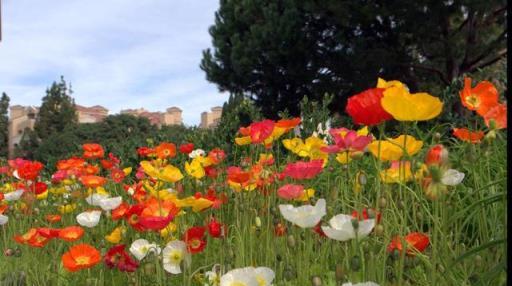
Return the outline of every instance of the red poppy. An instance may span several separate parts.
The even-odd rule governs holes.
[[[275,123],[275,127],[282,128],[283,128],[287,131],[291,130],[292,129],[301,123],[301,118],[299,117],[295,118],[289,119],[282,119],[278,121]]]
[[[125,250],[125,245],[123,244],[114,246],[109,249],[105,255],[103,260],[107,267],[111,269],[116,267],[119,271],[128,272],[134,272],[138,268],[139,264],[136,260],[129,256],[129,255]]]
[[[483,117],[484,120],[487,127],[491,128],[491,123],[490,125],[491,120],[494,121],[494,128],[497,129],[502,129],[507,128],[507,108],[506,104],[497,104],[497,105],[491,108]]]
[[[141,214],[144,209],[144,205],[140,204],[135,204],[137,205],[132,205],[128,210],[125,215],[125,217],[127,221],[135,230],[140,232],[144,231],[144,228],[140,223],[139,219]]]
[[[95,188],[101,186],[102,186],[106,183],[106,179],[104,177],[89,175],[85,175],[87,176],[81,176],[79,179],[82,184],[86,187],[91,188]]]
[[[163,142],[155,148],[155,152],[158,158],[163,159],[167,158],[171,158],[175,156],[176,154],[176,148],[175,144],[167,142]]]
[[[447,163],[448,161],[448,151],[442,144],[438,144],[433,146],[427,151],[427,153],[425,159],[425,164],[430,165],[442,165]]]
[[[278,189],[277,193],[280,198],[288,200],[291,200],[300,198],[304,192],[304,187],[301,185],[290,184],[286,184]]]
[[[70,272],[74,272],[79,270],[93,267],[101,261],[101,255],[99,251],[95,248],[87,244],[80,244],[71,247],[69,251],[63,254],[62,259],[63,266]]]
[[[26,161],[25,163],[20,166],[17,170],[18,176],[22,179],[33,181],[37,178],[41,170],[43,169],[44,165],[41,163],[37,161]]]
[[[155,150],[153,148],[142,146],[144,147],[139,147],[137,150],[138,155],[142,157],[147,157],[154,154]]]
[[[209,224],[208,225],[208,231],[211,236],[215,238],[226,237],[227,233],[227,226],[224,224],[219,223],[215,218],[212,218]]]
[[[62,228],[58,234],[59,238],[69,242],[75,241],[79,239],[83,236],[84,232],[83,228],[79,226],[69,226],[69,227]]]
[[[53,214],[47,214],[45,217],[45,218],[48,222],[53,223],[61,221],[61,215]]]
[[[127,213],[130,207],[127,202],[122,202],[117,208],[112,210],[111,213],[111,219],[115,221],[116,220],[123,218]]]
[[[124,179],[125,178],[125,174],[124,171],[118,168],[113,168],[110,173],[110,175],[113,181],[117,183],[121,183]]]
[[[187,143],[179,146],[179,149],[180,153],[187,154],[191,153],[194,149],[194,144],[192,143]]]
[[[495,86],[490,82],[486,81],[482,81],[477,84],[474,88],[471,88],[471,78],[464,78],[464,88],[460,91],[460,95],[461,101],[464,106],[470,110],[475,110],[479,115],[483,116],[493,107],[498,104],[498,92]]]
[[[472,143],[479,143],[484,136],[484,132],[482,131],[476,131],[474,132],[469,130],[465,128],[454,128],[453,131],[453,135],[459,139],[463,141],[469,142]]]
[[[352,117],[353,121],[357,124],[370,126],[379,124],[385,121],[394,118],[382,108],[381,104],[381,100],[383,96],[384,89],[380,88],[371,88],[353,96],[348,99],[346,108],[346,112]]]
[[[289,163],[285,168],[283,172],[284,176],[290,177],[294,179],[311,179],[317,176],[323,169],[323,160],[312,160],[314,161],[306,162],[302,161],[298,161],[294,163]]]
[[[104,157],[104,150],[102,146],[98,144],[94,143],[87,143],[89,144],[84,144],[82,145],[83,153],[83,157],[87,159],[99,159]]]
[[[270,136],[271,136],[274,128],[274,121],[270,120],[267,119],[259,122],[255,122],[253,123],[249,126],[250,130],[251,142],[254,143],[260,143],[262,142]]]
[[[60,229],[54,228],[40,227],[42,228],[37,228],[38,235],[40,235],[46,238],[50,239],[58,237],[60,232]]]
[[[157,231],[162,229],[166,227],[174,218],[174,213],[170,213],[166,216],[140,216],[138,222],[141,227],[147,230],[153,230]]]
[[[113,168],[115,163],[110,160],[104,159],[100,161],[101,164],[104,169],[108,170]]]
[[[213,163],[213,164],[217,165],[218,164],[224,160],[226,156],[225,152],[221,149],[217,148],[214,148],[209,152],[208,157]]]
[[[41,182],[36,182],[34,186],[34,191],[36,195],[42,194],[42,193],[46,192],[47,188],[47,185],[45,183]]]
[[[216,168],[213,166],[206,166],[205,168],[204,166],[205,173],[209,178],[213,178],[214,179],[218,176],[218,172]]]
[[[187,244],[187,248],[190,253],[195,254],[203,251],[206,245],[206,241],[203,239],[206,229],[205,227],[200,226],[196,226],[190,228],[185,232],[183,240]]]
[[[429,243],[429,237],[425,234],[417,232],[412,232],[414,233],[410,233],[403,238],[406,243],[406,248],[407,246],[406,254],[410,256],[414,256],[418,252],[422,252],[428,247]],[[400,236],[395,236],[392,240],[390,244],[388,245],[387,250],[390,253],[396,249],[401,253],[403,249]]]
[[[50,231],[46,233],[45,232],[45,230],[41,229],[41,233],[38,228],[30,228],[25,234],[21,235],[15,235],[14,238],[15,241],[21,244],[27,244],[34,247],[42,247],[47,244],[50,240],[50,238],[42,235],[42,233],[47,234],[49,236],[51,236]]]
[[[234,166],[227,168],[228,181],[229,181],[243,185],[247,183],[248,183],[251,178],[251,172],[246,172],[242,171],[240,167],[232,167]]]
[[[81,167],[85,165],[86,163],[84,159],[76,157],[74,157],[67,159],[58,161],[57,164],[57,169],[59,170],[63,170],[76,169]]]

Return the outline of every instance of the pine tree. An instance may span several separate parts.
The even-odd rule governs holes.
[[[54,82],[50,88],[46,90],[46,96],[42,98],[42,103],[36,121],[34,129],[38,137],[42,140],[47,138],[56,132],[61,132],[69,125],[77,124],[78,120],[76,113],[74,99],[71,97],[72,91],[70,87],[68,88],[62,75],[59,83]]]
[[[7,157],[8,153],[8,112],[10,99],[4,91],[0,99],[0,157]]]

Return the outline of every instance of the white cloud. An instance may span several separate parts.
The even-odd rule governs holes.
[[[214,21],[214,13],[219,5],[217,0],[101,0],[52,0],[44,1],[22,0],[4,0],[2,9],[3,19],[3,38],[0,44],[0,90],[9,93],[12,104],[39,105],[45,89],[62,75],[73,85],[75,102],[87,106],[99,104],[105,106],[114,114],[125,108],[143,107],[149,110],[162,111],[171,106],[177,106],[183,109],[184,122],[189,125],[198,124],[201,112],[223,103],[227,98],[227,94],[220,94],[215,85],[206,81],[204,73],[199,67],[203,49],[211,46],[211,39],[207,31]]]

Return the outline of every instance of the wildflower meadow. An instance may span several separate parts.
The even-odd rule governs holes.
[[[464,125],[438,122],[438,117],[448,111],[440,98],[425,91],[412,90],[399,80],[386,80],[378,78],[376,85],[347,98],[347,126],[331,126],[331,122],[307,122],[301,117],[284,117],[277,120],[264,119],[240,127],[229,151],[219,147],[207,149],[192,142],[152,142],[133,150],[139,161],[134,165],[96,142],[83,143],[81,153],[58,160],[55,166],[46,166],[37,161],[14,158],[0,168],[0,285],[199,285],[203,286],[334,285],[354,286],[397,285],[506,285],[507,215],[506,182],[507,108],[496,87],[489,81],[475,82],[465,77],[463,88],[453,94],[457,105],[469,113]],[[315,132],[306,135],[302,126],[307,123],[319,126]]]

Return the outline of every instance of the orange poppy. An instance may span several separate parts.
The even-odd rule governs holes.
[[[85,165],[86,163],[84,159],[75,157],[74,157],[67,159],[58,161],[57,164],[57,168],[58,170],[62,170],[77,169]]]
[[[421,253],[427,248],[430,242],[428,235],[422,233],[416,232],[412,232],[405,236],[404,239],[406,243],[406,254],[409,256],[414,256],[416,253],[416,251]],[[392,240],[390,244],[388,245],[387,250],[390,253],[394,251],[394,250],[398,250],[399,253],[402,252],[403,247],[402,245],[400,236],[395,236]]]
[[[292,129],[301,123],[301,118],[299,117],[295,118],[289,119],[282,119],[278,121],[275,123],[275,127],[282,128],[286,129],[287,131]]]
[[[111,219],[115,221],[124,217],[128,211],[130,207],[126,202],[122,202],[117,208],[112,210],[111,213]]]
[[[106,183],[106,179],[104,177],[89,175],[85,175],[87,176],[81,176],[80,179],[83,185],[89,188],[96,188],[96,187],[104,185]]]
[[[62,259],[63,266],[70,272],[74,272],[79,270],[93,267],[101,261],[101,255],[99,251],[95,248],[87,244],[79,244],[71,247],[69,251],[63,254]]]
[[[92,159],[103,158],[104,156],[104,150],[102,146],[96,143],[90,143],[86,144],[83,144],[82,146],[83,152],[84,150],[83,157],[87,159]]]
[[[471,78],[464,78],[464,88],[460,92],[460,97],[463,105],[470,110],[475,110],[479,115],[483,116],[493,107],[498,104],[498,92],[495,86],[490,82],[486,81],[482,81],[477,84],[473,89],[471,86]]]
[[[158,158],[162,159],[175,157],[176,153],[176,148],[175,144],[166,142],[163,142],[155,148],[155,151]]]
[[[98,174],[100,170],[98,166],[92,165],[87,165],[81,168],[80,167],[80,171],[84,174],[89,175],[94,175]]]
[[[45,218],[48,222],[52,223],[59,222],[61,219],[61,215],[56,215],[58,214],[52,215],[54,214],[49,214],[45,216]]]
[[[507,128],[507,108],[506,104],[498,104],[489,110],[483,117],[485,123],[489,128],[491,120],[493,120],[495,125],[494,128],[496,129],[500,129]]]
[[[484,136],[484,132],[482,131],[471,131],[465,128],[454,128],[453,131],[453,135],[459,139],[463,141],[474,143],[479,143]]]
[[[83,236],[84,232],[83,228],[78,226],[70,226],[60,230],[58,236],[59,238],[70,242],[75,241],[79,239]]]

